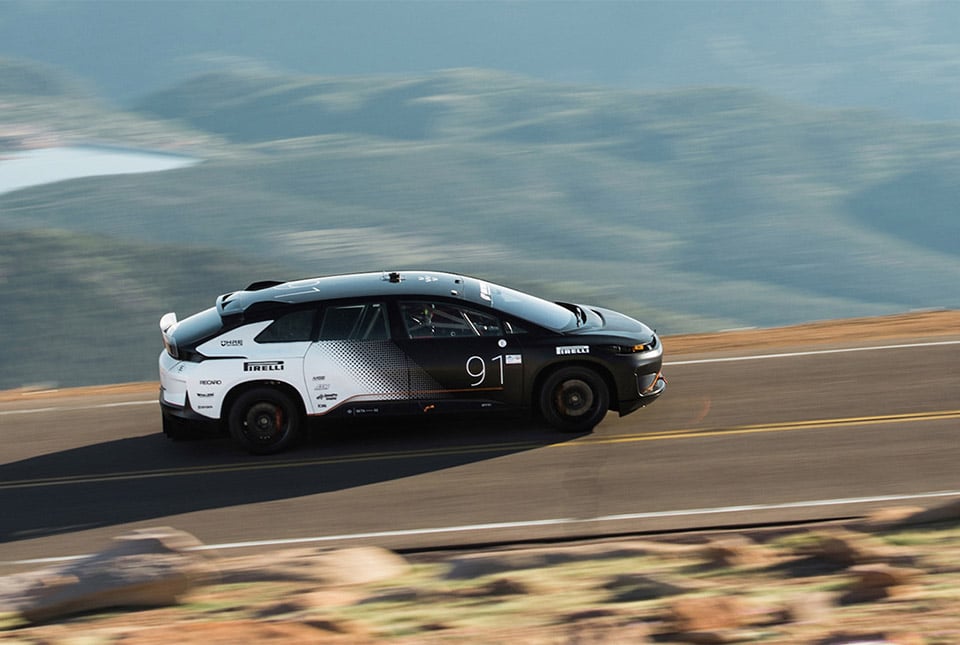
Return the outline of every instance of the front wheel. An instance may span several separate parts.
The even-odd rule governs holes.
[[[228,424],[231,436],[237,443],[248,451],[255,454],[269,454],[281,451],[290,446],[298,437],[302,421],[301,414],[298,407],[291,398],[281,391],[269,388],[257,388],[241,394],[231,407]]]
[[[539,396],[540,410],[545,420],[552,426],[562,431],[571,432],[589,432],[604,418],[609,406],[609,391],[602,377],[596,372],[588,368],[580,367],[566,367],[555,372],[548,377],[543,384]]]

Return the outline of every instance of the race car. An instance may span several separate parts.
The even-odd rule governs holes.
[[[167,313],[159,320],[165,349],[159,357],[160,397],[164,433],[181,439],[208,424],[219,424],[242,448],[259,455],[289,448],[302,433],[308,417],[349,418],[504,410],[533,411],[558,430],[583,433],[591,431],[611,409],[623,416],[658,399],[667,383],[661,372],[663,349],[659,336],[644,323],[601,307],[546,300],[476,278],[433,271],[398,271],[327,276],[287,282],[260,282],[218,297],[214,306],[179,321],[175,313]]]

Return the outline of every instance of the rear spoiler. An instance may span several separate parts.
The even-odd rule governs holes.
[[[162,333],[166,334],[170,330],[178,324],[176,313],[170,312],[163,315],[160,320],[159,325]]]
[[[179,359],[179,352],[176,343],[171,334],[175,329],[178,324],[177,317],[173,311],[165,314],[161,317],[159,325],[162,333],[162,337],[164,346],[169,355],[176,359]]]
[[[236,293],[257,291],[280,285],[285,283],[282,281],[266,280],[252,283],[240,292],[230,292],[220,295],[216,300],[216,306],[218,313],[222,316],[227,315],[225,308],[232,296]]]

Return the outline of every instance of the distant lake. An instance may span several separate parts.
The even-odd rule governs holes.
[[[154,172],[185,167],[199,163],[200,159],[172,154],[127,148],[86,145],[45,148],[0,154],[0,194],[8,193],[23,188],[83,177]]]

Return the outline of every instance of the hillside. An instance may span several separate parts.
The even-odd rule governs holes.
[[[39,384],[90,384],[133,381],[156,378],[156,357],[162,349],[158,325],[159,317],[167,311],[193,312],[213,305],[215,295],[237,288],[237,279],[255,280],[272,271],[267,263],[252,263],[241,257],[208,249],[191,250],[138,243],[126,243],[63,231],[48,230],[27,232],[7,232],[0,236],[0,276],[3,323],[0,327],[0,362],[7,367],[0,376],[0,389]]]
[[[219,293],[244,285],[255,264],[270,264],[285,277],[388,268],[427,267],[479,275],[545,296],[618,307],[669,333],[779,325],[822,319],[895,313],[917,308],[960,306],[960,226],[952,208],[960,180],[960,125],[895,121],[872,112],[816,110],[736,87],[641,93],[547,83],[491,71],[464,69],[411,78],[378,77],[320,78],[245,71],[202,75],[148,97],[116,123],[139,124],[157,140],[188,141],[205,163],[177,171],[76,180],[0,195],[0,229],[21,232],[16,252],[28,255],[90,253],[82,249],[36,247],[36,229],[75,231],[116,249],[130,246],[147,255],[175,250],[178,258],[152,268],[159,301],[177,304],[193,298],[204,306]],[[0,305],[17,308],[15,336],[29,335],[39,304],[4,293]],[[73,117],[75,128],[103,129],[113,113],[90,111]],[[200,276],[221,253],[231,259],[216,280],[181,280],[179,276]],[[142,345],[153,342],[155,318],[129,320]],[[28,379],[75,384],[91,381],[65,381],[35,360]],[[53,354],[67,350],[55,333],[46,342]],[[152,370],[153,355],[137,354],[131,360]],[[78,292],[64,290],[64,312]],[[160,312],[176,308],[157,302]],[[136,252],[124,261],[136,266]]]

